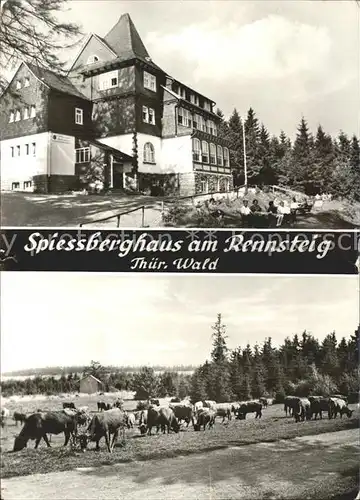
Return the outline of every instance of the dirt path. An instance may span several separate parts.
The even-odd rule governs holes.
[[[181,499],[293,499],[297,498],[330,499],[356,490],[359,453],[359,438],[357,429],[298,438],[291,440],[229,448],[198,455],[192,455],[163,460],[144,461],[97,468],[79,469],[73,471],[44,474],[2,480],[3,500],[21,500],[59,498],[66,500],[83,499],[89,500],[96,499],[115,499],[138,500],[163,498],[176,500]]]

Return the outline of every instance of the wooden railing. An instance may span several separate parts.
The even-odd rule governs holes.
[[[107,221],[115,218],[117,219],[117,223],[116,227],[119,228],[120,226],[121,217],[130,213],[136,212],[136,211],[140,210],[142,211],[141,220],[141,226],[139,227],[145,227],[145,205],[138,207],[137,208],[122,212],[106,217],[99,219],[83,222],[78,226],[82,227],[85,225],[94,224],[101,222]]]

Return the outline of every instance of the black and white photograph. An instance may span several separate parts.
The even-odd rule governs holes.
[[[1,354],[1,499],[6,500],[49,499],[156,499],[275,499],[354,500],[358,491],[359,474],[358,397],[359,388],[358,367],[359,344],[358,277],[337,276],[175,276],[72,273],[13,273],[2,274]]]
[[[0,105],[2,226],[23,227],[174,227],[207,228],[217,227],[350,229],[360,226],[360,158],[358,109],[360,100],[359,54],[360,6],[359,1],[126,1],[4,0],[1,5],[1,89]]]

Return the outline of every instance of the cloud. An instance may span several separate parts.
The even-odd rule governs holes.
[[[239,25],[233,22],[220,25],[218,20],[213,18],[206,22],[183,27],[173,33],[163,34],[159,32],[153,32],[148,34],[146,41],[152,51],[163,58],[173,57],[193,65],[195,79],[198,81],[205,78],[214,79],[218,82],[227,82],[233,78],[260,79],[267,78],[276,80],[308,72],[319,72],[329,61],[332,43],[327,29],[322,26],[315,26],[293,21],[277,15],[269,16],[244,25]]]

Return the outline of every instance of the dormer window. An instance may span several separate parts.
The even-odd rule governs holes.
[[[153,75],[145,71],[144,72],[144,88],[146,88],[152,91],[156,92],[156,77]]]
[[[30,81],[29,77],[25,77],[24,83],[24,87],[29,87],[30,85]]]
[[[33,105],[31,105],[30,108],[30,117],[33,118],[36,116],[36,107]]]
[[[29,119],[29,108],[27,107],[24,108],[24,113],[23,118],[24,120]]]
[[[99,57],[96,55],[92,55],[88,57],[87,64],[93,64],[99,61]]]
[[[16,122],[21,120],[21,113],[19,109],[17,110],[16,111],[15,116],[15,120]]]
[[[109,72],[99,75],[99,90],[106,90],[112,88],[114,88],[118,86],[118,71],[111,71],[113,72]]]
[[[13,110],[11,110],[10,113],[9,122],[11,122],[9,123],[14,122],[14,120],[15,114]]]
[[[194,94],[190,94],[190,101],[191,103],[196,105],[199,106],[199,99],[198,95]]]
[[[22,80],[17,80],[16,83],[16,88],[17,90],[21,89],[22,86],[21,81]]]
[[[208,111],[213,111],[211,110],[211,106],[210,102],[205,100],[204,103],[204,109]]]

